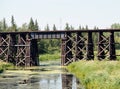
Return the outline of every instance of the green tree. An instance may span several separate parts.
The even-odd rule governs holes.
[[[28,28],[30,31],[34,31],[35,29],[34,21],[33,21],[32,17],[31,17],[28,27]]]
[[[87,24],[85,27],[85,30],[88,30],[89,29]]]
[[[70,30],[69,24],[67,22],[66,25],[65,30]]]
[[[57,29],[54,23],[53,27],[53,31],[56,31]]]
[[[2,31],[2,22],[0,20],[0,31]]]
[[[49,25],[47,24],[45,28],[45,31],[50,31]]]
[[[81,30],[85,30],[84,26],[82,26]]]
[[[111,25],[111,28],[114,29],[120,29],[120,24],[119,23],[115,23]]]
[[[7,30],[7,26],[5,18],[3,20],[3,31],[6,31]]]
[[[35,26],[34,24],[35,31],[38,31],[39,29],[38,23],[36,19],[35,21]]]
[[[71,24],[70,29],[70,30],[74,30],[74,28]]]
[[[81,30],[82,28],[80,24],[78,30]]]
[[[93,29],[95,30],[97,30],[100,29],[96,26],[95,25]]]
[[[19,31],[28,31],[28,27],[27,23],[23,23],[21,27],[20,26]]]
[[[16,32],[17,30],[17,26],[14,19],[14,17],[13,15],[11,19],[11,23],[12,27],[11,25],[11,30]]]

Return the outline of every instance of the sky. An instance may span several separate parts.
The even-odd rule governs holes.
[[[0,21],[4,19],[2,18],[6,18],[7,23],[10,24],[11,20],[11,16],[13,15],[15,19],[16,24],[19,26],[20,26],[24,23],[29,23],[31,17],[35,20],[37,19],[40,29],[44,29],[47,23],[52,29],[53,24],[56,24],[57,28],[60,29],[64,29],[66,23],[68,23],[71,25],[72,25],[77,29],[79,25],[83,26],[88,25],[90,29],[91,27],[92,29],[95,25],[96,26],[100,28],[109,28],[111,24],[116,23],[120,23],[120,0],[0,0]]]

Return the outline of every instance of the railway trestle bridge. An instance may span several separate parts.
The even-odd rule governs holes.
[[[16,66],[35,66],[39,65],[38,55],[37,40],[38,39],[61,39],[61,65],[67,65],[72,62],[84,59],[87,60],[91,60],[96,59],[100,60],[107,59],[112,60],[116,60],[117,57],[120,56],[120,55],[116,53],[118,47],[119,49],[120,47],[120,42],[117,42],[118,39],[120,39],[120,29],[100,29],[96,30],[79,30],[61,31],[47,31],[29,32],[0,32],[0,59],[4,60],[3,61],[12,63]],[[115,38],[115,34],[117,33],[118,34],[118,38]],[[117,44],[117,47],[116,46]]]

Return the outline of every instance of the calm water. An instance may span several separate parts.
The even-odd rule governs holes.
[[[71,74],[67,73],[64,69],[57,65],[53,65],[53,63],[51,67],[51,65],[44,65],[34,68],[23,70],[6,71],[6,72],[0,75],[0,89],[84,89],[79,87],[82,87],[80,86],[80,82],[76,79],[76,77]]]

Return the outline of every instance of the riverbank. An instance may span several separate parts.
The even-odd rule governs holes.
[[[81,82],[85,89],[119,89],[120,87],[120,61],[78,61],[80,62],[75,62],[71,64],[67,67],[68,70],[77,76]]]

